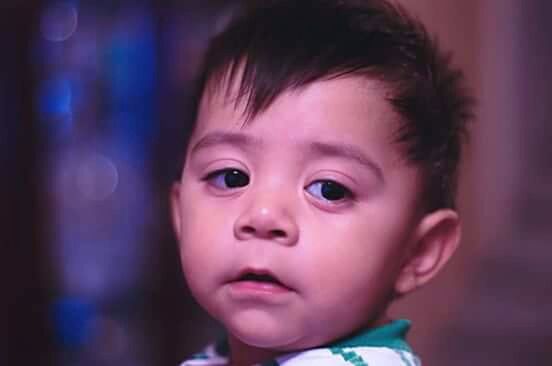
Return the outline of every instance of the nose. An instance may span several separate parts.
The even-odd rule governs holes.
[[[299,231],[297,224],[292,214],[283,202],[276,197],[255,198],[255,202],[242,212],[236,220],[234,227],[234,234],[238,240],[258,239],[271,240],[281,244],[289,246],[293,245],[298,241]]]

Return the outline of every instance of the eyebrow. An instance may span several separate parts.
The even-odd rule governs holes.
[[[251,136],[240,133],[229,132],[225,131],[215,131],[207,134],[197,141],[191,149],[191,154],[198,150],[212,147],[220,145],[232,145],[244,150],[251,146],[258,146],[261,142],[257,139]]]
[[[314,154],[325,157],[334,157],[352,160],[370,170],[382,181],[385,181],[381,167],[373,160],[368,157],[358,148],[352,145],[344,143],[335,143],[327,142],[313,141],[307,143],[308,149]],[[262,144],[262,140],[246,134],[224,131],[215,131],[207,134],[198,140],[193,146],[190,151],[193,153],[200,149],[204,149],[220,145],[228,145],[235,146],[243,150],[247,150],[253,147],[257,147]]]
[[[358,148],[352,145],[342,143],[310,142],[309,147],[313,153],[327,157],[334,157],[343,158],[348,160],[352,160],[374,172],[381,181],[384,181],[382,169],[376,162],[368,157]]]

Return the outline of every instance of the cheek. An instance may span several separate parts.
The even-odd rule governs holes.
[[[311,237],[306,240],[310,244],[302,255],[305,264],[306,275],[316,284],[316,288],[323,289],[333,288],[338,293],[344,293],[348,289],[341,289],[345,286],[354,291],[364,291],[390,285],[393,281],[394,275],[399,272],[401,258],[400,254],[406,240],[400,220],[380,216],[376,219],[369,220],[370,215],[364,215],[336,217],[326,222],[315,224],[319,229],[311,231]],[[323,293],[331,293],[326,289]]]
[[[326,260],[334,262],[340,260],[353,262],[361,261],[367,263],[380,260],[382,256],[391,255],[391,252],[395,252],[406,237],[406,228],[400,217],[389,215],[382,211],[376,209],[363,212],[356,212],[350,215],[338,215],[314,222],[309,225],[318,229],[311,231],[313,238],[309,240],[316,249],[324,249],[323,254],[329,254]]]
[[[182,205],[181,234],[181,239],[179,243],[180,254],[184,272],[189,281],[193,280],[190,276],[195,276],[197,272],[201,272],[205,275],[205,269],[210,268],[221,260],[224,255],[222,246],[229,239],[224,240],[224,234],[228,229],[228,220],[223,213],[213,207],[209,207],[208,202],[199,198],[198,195],[189,194],[184,197],[182,201],[188,203]]]

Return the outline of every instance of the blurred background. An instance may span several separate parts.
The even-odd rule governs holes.
[[[207,40],[225,25],[236,1],[105,0],[2,0],[0,7],[0,231],[2,281],[0,316],[0,365],[134,365],[175,365],[222,331],[198,308],[186,289],[180,272],[177,249],[168,220],[168,191],[181,157],[180,144],[190,102],[191,84]],[[454,62],[463,69],[478,101],[477,118],[462,169],[460,208],[466,225],[461,249],[450,265],[436,281],[394,306],[393,314],[414,320],[410,341],[427,365],[552,365],[552,129],[552,80],[549,69],[552,58],[551,26],[552,2],[545,0],[402,0],[454,54]]]

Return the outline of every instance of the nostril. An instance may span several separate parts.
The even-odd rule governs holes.
[[[251,226],[244,226],[242,229],[243,232],[247,234],[251,234],[255,232],[255,228],[254,228]]]
[[[287,235],[285,231],[283,231],[285,230],[275,229],[270,231],[273,236],[276,237],[286,237]]]
[[[279,238],[284,239],[289,237],[289,234],[287,230],[277,228],[271,229],[263,227],[259,227],[255,225],[242,225],[237,228],[236,234],[241,235],[242,239],[257,237],[267,239],[277,239]]]

